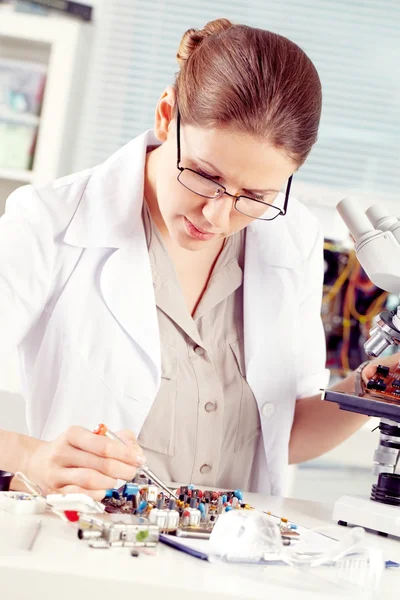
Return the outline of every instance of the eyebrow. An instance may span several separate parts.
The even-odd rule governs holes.
[[[243,191],[262,195],[262,194],[271,193],[269,192],[279,193],[280,191],[281,190],[272,189],[270,188],[262,190],[246,188],[242,188]],[[211,163],[210,162],[200,158],[196,159],[202,163],[207,165],[220,176],[224,179],[225,179],[224,175],[223,175],[219,169],[218,169]]]

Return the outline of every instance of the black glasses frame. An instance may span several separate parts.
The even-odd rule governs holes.
[[[261,204],[266,207],[270,207],[279,212],[271,218],[267,219],[260,217],[249,217],[260,220],[271,221],[280,216],[284,216],[287,214],[287,210],[291,187],[292,183],[293,175],[289,177],[286,188],[284,204],[283,208],[257,200],[248,196],[242,195],[237,196],[228,192],[225,187],[211,178],[201,174],[191,168],[180,167],[181,157],[180,128],[180,113],[178,108],[177,113],[177,168],[179,172],[177,179],[181,185],[190,191],[201,197],[208,198],[215,198],[215,196],[205,196],[187,187],[180,179],[181,174],[185,171],[189,171],[214,183],[218,187],[224,190],[218,197],[218,198],[226,195],[235,199],[234,207],[237,211],[246,216],[250,216],[237,208],[237,203],[241,198],[245,198],[259,204]]]

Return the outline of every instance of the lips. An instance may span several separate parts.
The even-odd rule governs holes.
[[[186,231],[190,237],[198,240],[205,241],[211,240],[216,234],[203,230],[194,225],[194,224],[185,217],[184,218],[184,222]]]
[[[190,222],[200,233],[210,235],[215,235],[214,232],[211,232],[200,228],[196,225],[190,221]]]

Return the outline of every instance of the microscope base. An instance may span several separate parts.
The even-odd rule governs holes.
[[[349,525],[358,526],[375,531],[382,534],[388,534],[393,536],[400,537],[400,507],[388,505],[373,501],[366,497],[356,496],[343,496],[336,501],[333,513],[333,519],[343,525]]]

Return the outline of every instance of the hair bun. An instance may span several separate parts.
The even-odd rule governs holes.
[[[191,28],[185,32],[181,40],[177,54],[177,60],[181,68],[195,50],[199,47],[203,40],[209,36],[216,35],[232,27],[232,23],[228,19],[220,18],[206,24],[202,30]]]

